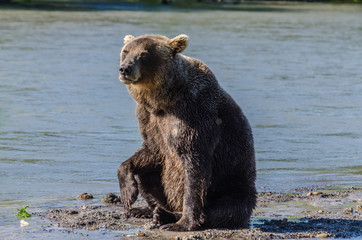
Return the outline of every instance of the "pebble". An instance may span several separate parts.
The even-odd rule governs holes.
[[[193,238],[193,237],[191,234],[190,236],[186,236],[182,237],[182,240],[192,240]]]
[[[79,213],[79,211],[75,210],[71,210],[69,213],[69,214],[74,215],[80,214]]]
[[[109,193],[105,195],[102,199],[103,203],[108,204],[120,204],[121,202],[120,197],[113,193]]]
[[[24,220],[21,220],[20,222],[20,226],[23,227],[27,226],[30,224]]]
[[[328,234],[326,233],[322,233],[318,234],[314,237],[319,238],[327,238],[328,236]]]
[[[146,236],[146,234],[144,232],[140,231],[138,231],[136,235],[139,236]]]
[[[78,201],[79,200],[88,200],[93,199],[93,195],[91,194],[85,193],[83,193],[77,196]]]
[[[150,223],[145,223],[143,226],[144,229],[149,230],[150,230],[158,228],[157,224],[156,224],[152,222],[148,222]]]
[[[308,191],[307,196],[314,196],[321,195],[324,193],[317,191],[313,192],[309,192]]]
[[[362,205],[357,205],[356,208],[356,210],[361,211],[362,211]]]
[[[353,208],[346,208],[346,210],[345,208],[343,212],[348,214],[353,213]]]

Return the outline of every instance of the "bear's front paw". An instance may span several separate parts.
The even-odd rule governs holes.
[[[125,209],[128,210],[130,210],[133,203],[137,200],[138,194],[139,193],[138,190],[137,186],[133,185],[132,185],[120,190],[120,195],[121,203],[123,204]]]
[[[179,231],[177,232],[184,231],[190,231],[183,226],[175,223],[169,223],[171,224],[167,224],[160,226],[161,231],[162,230],[169,231]]]
[[[189,231],[198,230],[199,228],[188,226],[181,225],[176,223],[171,223],[169,224],[163,225],[159,228],[162,230],[169,231],[175,231],[180,232]]]
[[[177,231],[181,232],[182,231],[190,231],[199,230],[200,228],[201,227],[197,224],[189,224],[183,223],[180,221],[176,222],[178,223],[173,223],[167,224],[160,226],[161,231],[162,230],[171,231]]]

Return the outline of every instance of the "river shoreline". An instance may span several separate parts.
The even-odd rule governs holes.
[[[352,238],[362,236],[362,188],[353,188],[346,190],[318,190],[304,188],[291,193],[260,192],[258,196],[258,204],[253,215],[250,228],[238,230],[212,229],[189,232],[172,232],[162,231],[154,227],[151,219],[139,219],[127,216],[122,206],[115,204],[107,204],[92,206],[83,206],[76,208],[54,209],[34,214],[44,219],[50,219],[52,223],[44,227],[44,231],[50,232],[55,231],[62,231],[74,235],[79,235],[87,237],[98,231],[122,231],[118,237],[123,237],[148,239],[272,239],[330,238]],[[134,206],[144,206],[145,204],[142,200],[138,200]]]

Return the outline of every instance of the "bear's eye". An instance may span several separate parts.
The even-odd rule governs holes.
[[[126,50],[122,51],[120,55],[121,59],[122,62],[124,59],[125,59],[128,52],[129,51],[124,51]]]
[[[142,52],[140,56],[140,58],[145,58],[147,56],[147,52]]]

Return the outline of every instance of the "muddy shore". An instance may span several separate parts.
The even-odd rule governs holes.
[[[52,224],[44,226],[44,230],[49,232],[59,229],[66,231],[70,234],[80,234],[86,238],[88,233],[78,233],[80,229],[87,230],[90,236],[94,231],[125,231],[118,237],[123,238],[150,239],[290,239],[313,238],[351,238],[362,237],[362,188],[354,188],[343,190],[320,190],[303,188],[290,193],[260,192],[258,196],[258,204],[253,215],[250,228],[238,230],[212,229],[190,232],[172,232],[162,231],[154,227],[150,219],[140,219],[129,217],[113,195],[106,195],[102,205],[86,205],[71,209],[54,209],[35,214],[45,219],[50,219]],[[141,206],[146,205],[142,200],[138,200],[134,206]]]

